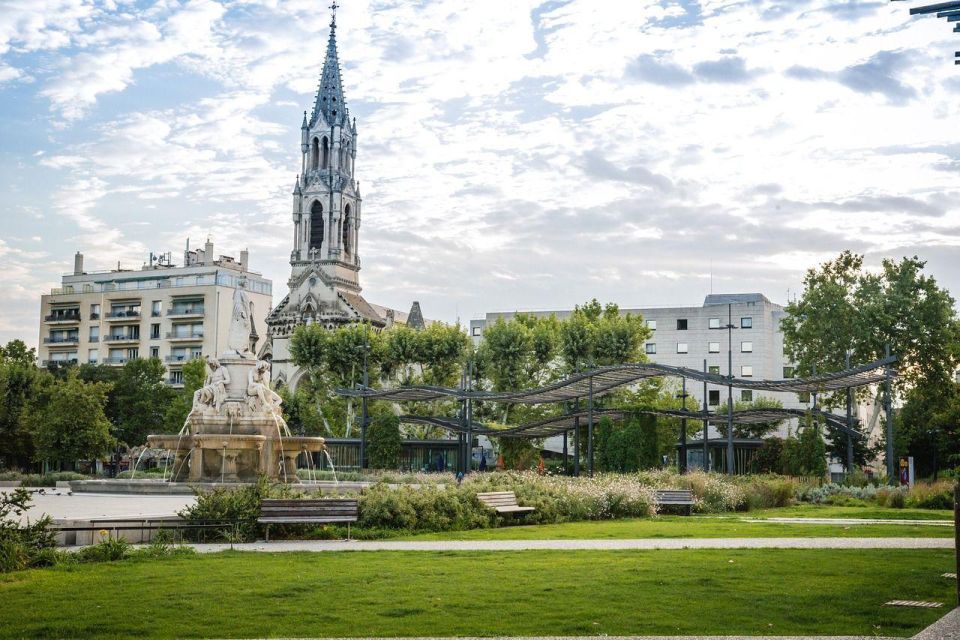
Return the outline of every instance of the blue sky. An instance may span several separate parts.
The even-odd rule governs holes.
[[[405,310],[418,299],[427,316],[453,322],[490,310],[569,307],[592,297],[631,306],[699,303],[712,285],[716,292],[761,291],[780,303],[799,290],[804,271],[848,248],[865,253],[872,268],[884,257],[919,255],[942,284],[960,293],[960,129],[960,68],[951,63],[960,42],[945,22],[907,16],[915,2],[784,0],[344,0],[338,14],[338,38],[347,102],[360,130],[356,168],[365,202],[360,244],[364,293],[371,301]],[[274,280],[277,301],[282,297],[292,239],[289,195],[298,167],[301,112],[311,106],[325,48],[330,13],[314,0],[182,1],[0,0],[0,272],[4,273],[0,342],[17,337],[36,344],[39,296],[71,268],[74,251],[85,253],[87,269],[140,266],[149,252],[179,251],[210,236],[223,254],[250,248],[252,266]]]

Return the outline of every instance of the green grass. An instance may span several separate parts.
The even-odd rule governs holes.
[[[758,510],[747,512],[745,516],[762,518],[777,517],[847,518],[859,518],[901,520],[946,520],[953,521],[954,516],[952,510],[937,510],[908,508],[900,509],[872,506],[863,507],[799,504],[794,506],[771,509]]]
[[[686,550],[682,551],[554,551],[447,553],[360,552],[356,553],[232,553],[61,567],[0,575],[0,637],[176,637],[550,635],[722,635],[749,634],[912,635],[947,611],[887,608],[881,604],[893,598],[935,600],[952,604],[953,584],[939,575],[953,568],[953,552],[932,550],[835,551],[821,550]]]
[[[680,538],[859,537],[878,537],[953,538],[954,527],[915,525],[845,525],[823,524],[785,524],[743,521],[743,516],[661,516],[656,518],[648,518],[564,523],[560,524],[506,527],[408,535],[401,538],[407,540],[495,540]]]

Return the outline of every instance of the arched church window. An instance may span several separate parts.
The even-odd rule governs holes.
[[[342,230],[342,242],[345,254],[349,255],[351,252],[351,245],[350,241],[351,237],[351,220],[350,205],[346,204],[344,212],[344,216]]]
[[[319,251],[324,239],[324,232],[323,209],[322,205],[319,201],[315,201],[311,206],[310,215],[310,248]]]
[[[318,168],[319,164],[319,140],[315,137],[312,142],[311,147],[311,159],[310,168],[314,170]]]
[[[328,141],[325,136],[322,141],[322,168],[327,170],[329,163],[329,146]]]

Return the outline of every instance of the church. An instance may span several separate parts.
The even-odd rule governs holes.
[[[293,332],[299,325],[317,323],[329,329],[348,324],[366,322],[377,332],[398,323],[423,329],[424,321],[418,302],[414,302],[409,314],[370,303],[363,297],[360,282],[359,234],[362,220],[362,199],[355,172],[357,149],[357,126],[355,118],[351,119],[345,98],[336,42],[336,17],[334,4],[326,53],[314,106],[308,118],[305,110],[301,130],[301,172],[297,177],[292,191],[293,248],[290,255],[291,275],[288,281],[289,292],[267,316],[267,339],[259,354],[260,359],[272,360],[272,383],[295,387],[302,372],[291,360],[289,348]]]

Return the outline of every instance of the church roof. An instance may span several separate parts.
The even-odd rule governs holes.
[[[330,24],[330,29],[325,60],[322,70],[314,107],[310,120],[310,127],[315,126],[321,116],[327,126],[347,126],[349,121],[349,113],[344,96],[340,65],[339,66],[336,38],[336,20],[334,15]]]
[[[338,295],[351,307],[366,320],[381,326],[386,323],[384,319],[361,295],[342,290],[338,290]]]

